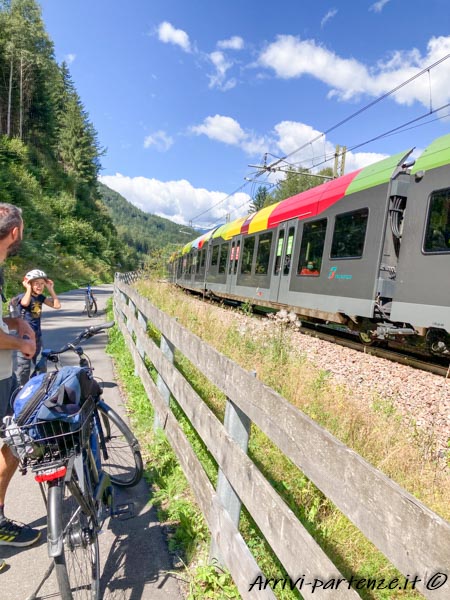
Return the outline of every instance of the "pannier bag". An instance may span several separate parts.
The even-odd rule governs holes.
[[[37,422],[58,420],[76,424],[75,415],[79,410],[88,396],[97,397],[101,392],[101,388],[92,375],[90,368],[66,366],[59,370],[35,376],[26,383],[14,399],[13,411],[15,423],[20,427],[32,425]]]
[[[6,424],[6,437],[17,439],[17,435],[31,443],[24,452],[36,455],[37,448],[35,443],[41,441],[46,445],[53,437],[65,443],[64,435],[80,429],[80,411],[85,400],[90,396],[94,398],[100,395],[102,391],[100,385],[93,377],[90,368],[66,366],[59,370],[35,376],[26,383],[13,400],[13,415]],[[12,450],[21,453],[15,440],[11,439]]]

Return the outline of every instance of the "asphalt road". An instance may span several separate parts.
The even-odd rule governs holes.
[[[146,483],[142,480],[139,485],[129,490],[118,490],[116,496],[119,504],[134,503],[134,517],[125,520],[111,519],[106,521],[100,538],[101,584],[102,597],[106,600],[181,600],[182,598],[170,559],[161,526],[156,517],[156,511],[148,505],[150,493]],[[0,556],[8,563],[8,569],[0,574],[0,600],[26,600],[34,593],[51,562],[47,555],[46,536],[46,510],[37,484],[30,473],[24,476],[17,472],[10,485],[6,500],[6,516],[28,524],[42,531],[41,540],[33,547],[23,549],[0,546]],[[62,309],[57,311],[45,306],[42,320],[44,347],[57,348],[73,338],[87,326],[106,322],[105,310],[106,302],[112,294],[112,285],[93,288],[99,307],[97,316],[89,319],[83,308],[83,290],[77,290],[61,295]],[[106,334],[99,334],[83,345],[95,368],[95,375],[105,382],[104,400],[124,416],[123,401],[114,380],[111,358],[103,351],[107,340]],[[53,571],[35,598],[40,600],[60,598],[55,576]],[[68,352],[64,357],[65,364],[77,364],[75,354],[70,361]]]

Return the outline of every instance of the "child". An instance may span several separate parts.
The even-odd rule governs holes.
[[[23,282],[26,292],[17,297],[20,316],[26,320],[30,325],[35,333],[36,339],[36,352],[32,359],[28,359],[20,352],[17,353],[17,363],[15,371],[19,386],[24,385],[30,377],[31,371],[31,365],[35,366],[37,358],[42,348],[41,316],[42,310],[42,305],[45,304],[55,309],[59,309],[61,304],[54,290],[54,283],[42,270],[34,269],[25,275]],[[46,287],[51,297],[49,298],[42,293]]]

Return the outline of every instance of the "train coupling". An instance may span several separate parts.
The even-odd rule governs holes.
[[[396,327],[392,325],[384,324],[386,325],[379,325],[374,333],[374,337],[378,340],[382,340],[393,339],[399,336],[413,336],[417,334],[414,328],[408,327]]]

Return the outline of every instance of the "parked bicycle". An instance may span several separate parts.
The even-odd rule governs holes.
[[[64,420],[39,420],[30,425],[22,426],[12,423],[5,430],[5,440],[19,458],[22,472],[31,469],[41,489],[47,509],[47,528],[48,552],[52,562],[35,595],[54,567],[62,600],[98,600],[100,593],[99,585],[100,579],[98,535],[106,518],[130,511],[128,506],[116,507],[114,501],[113,484],[124,487],[136,485],[142,477],[143,464],[138,442],[120,416],[100,398],[101,389],[93,387],[100,392],[82,398],[81,409],[72,414],[66,411]],[[60,355],[71,350],[79,357],[79,367],[71,367],[78,374],[92,378],[92,366],[80,343],[114,325],[114,321],[85,329],[76,339],[57,350],[44,350],[35,370],[36,375],[47,373],[47,363],[54,363],[57,372],[61,374]],[[61,398],[68,391],[62,386]]]
[[[85,296],[85,307],[88,317],[90,318],[96,315],[98,310],[97,303],[96,299],[93,293],[92,288],[89,282],[86,287]]]

